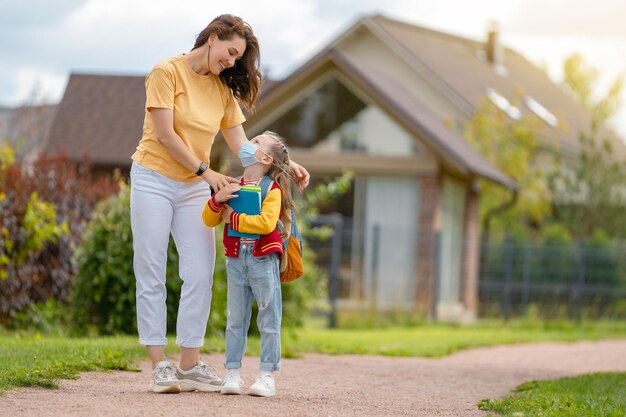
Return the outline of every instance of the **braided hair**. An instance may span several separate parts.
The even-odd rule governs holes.
[[[271,146],[268,153],[273,159],[272,165],[269,169],[266,174],[278,184],[282,192],[282,198],[281,209],[284,214],[288,214],[292,208],[295,208],[291,191],[291,184],[294,180],[295,175],[292,168],[289,165],[290,161],[288,148],[286,147],[284,139],[274,132],[266,131],[261,134],[272,138],[274,142]]]

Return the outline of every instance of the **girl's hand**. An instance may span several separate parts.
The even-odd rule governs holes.
[[[215,201],[219,203],[223,203],[233,198],[238,198],[238,195],[233,194],[240,190],[241,186],[235,183],[230,183],[224,187],[219,190],[215,195]]]
[[[310,175],[306,169],[300,165],[291,160],[290,159],[289,166],[291,167],[295,174],[294,182],[296,183],[298,191],[302,192],[308,185],[310,179]]]
[[[233,211],[234,211],[229,205],[225,205],[222,210],[221,214],[222,220],[225,223],[230,223],[230,216]]]
[[[208,183],[215,192],[219,191],[223,188],[231,183],[238,183],[237,179],[222,174],[218,172],[214,171],[210,169],[208,169],[202,174],[201,178]]]

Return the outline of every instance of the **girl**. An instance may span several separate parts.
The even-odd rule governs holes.
[[[257,322],[261,337],[260,374],[246,392],[250,395],[267,397],[275,395],[275,384],[272,372],[280,369],[280,336],[282,304],[279,264],[283,249],[282,240],[277,228],[280,212],[289,213],[293,205],[290,192],[289,157],[288,150],[279,136],[272,132],[266,132],[252,139],[250,145],[244,145],[238,154],[245,168],[239,184],[228,185],[215,194],[204,208],[203,219],[207,226],[214,227],[222,220],[233,230],[261,235],[258,239],[230,237],[225,227],[223,240],[227,259],[228,290],[227,307],[226,352],[225,366],[228,370],[221,387],[221,394],[242,394],[243,384],[239,371],[246,345],[251,313],[252,297],[256,299],[258,307]],[[226,204],[243,185],[257,185],[266,174],[274,181],[261,205],[260,215],[249,215],[236,213]]]

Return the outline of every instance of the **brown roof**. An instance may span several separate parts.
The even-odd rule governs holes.
[[[56,116],[53,122],[45,149],[49,152],[65,150],[71,159],[79,159],[87,149],[93,165],[115,166],[126,167],[130,165],[130,158],[141,138],[144,115],[145,97],[144,76],[123,76],[71,74],[64,96],[58,107]]]
[[[456,96],[457,100],[475,109],[479,106],[487,88],[491,88],[510,101],[516,100],[521,92],[529,96],[559,118],[559,126],[554,133],[562,152],[575,154],[580,148],[579,133],[589,131],[591,124],[591,116],[587,109],[579,104],[560,87],[550,80],[546,74],[526,60],[523,56],[508,48],[503,48],[503,57],[502,64],[508,74],[504,76],[498,74],[489,60],[484,58],[485,43],[450,35],[377,15],[369,18],[369,22],[387,32],[406,54],[421,64],[432,80]],[[626,145],[616,134],[605,127],[604,133],[616,147],[617,154],[626,157]],[[530,112],[526,105],[518,105],[521,112]]]

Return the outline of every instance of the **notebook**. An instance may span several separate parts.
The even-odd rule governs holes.
[[[235,193],[239,197],[228,200],[228,204],[235,212],[245,214],[256,215],[260,214],[261,206],[261,190],[259,186],[243,186],[239,191]],[[227,225],[227,232],[228,236],[237,237],[242,237],[254,239],[259,239],[260,234],[247,233],[231,230],[229,225]]]

